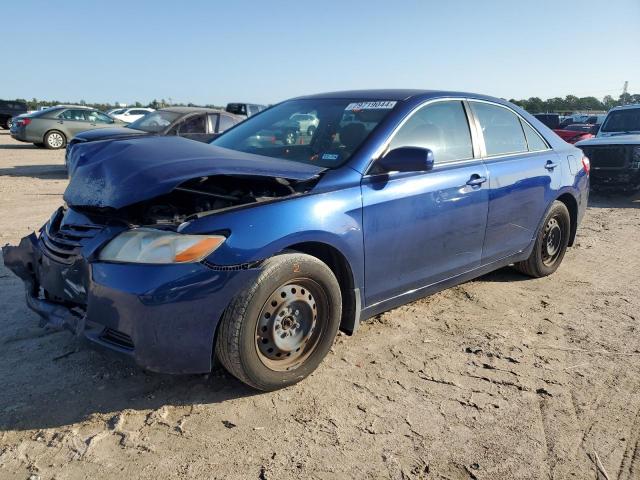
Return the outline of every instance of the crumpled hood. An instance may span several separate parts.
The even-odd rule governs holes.
[[[139,130],[123,127],[118,128],[114,127],[115,128],[104,128],[84,131],[75,136],[74,139],[80,141],[92,141],[126,137],[131,136],[141,136],[148,135],[150,133]]]
[[[64,195],[65,202],[72,206],[109,207],[117,209],[169,193],[180,184],[193,178],[217,175],[250,175],[298,180],[310,180],[325,170],[317,166],[235,151],[178,137],[137,137],[139,138],[80,143],[74,147],[74,156],[77,155],[74,171]]]

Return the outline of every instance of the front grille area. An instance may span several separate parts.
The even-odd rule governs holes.
[[[43,250],[49,257],[58,262],[68,264],[73,263],[80,255],[82,247],[86,241],[94,237],[102,230],[103,226],[93,225],[62,224],[63,214],[61,210],[53,216],[42,231],[40,238]]]
[[[582,147],[585,154],[590,160],[592,169],[596,169],[625,168],[628,164],[631,158],[632,152],[632,147],[623,145],[621,146],[600,146]]]
[[[109,328],[105,328],[100,335],[100,339],[105,342],[127,350],[133,350],[134,346],[132,338],[128,335],[120,331]]]

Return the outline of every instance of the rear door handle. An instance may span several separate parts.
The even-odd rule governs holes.
[[[548,170],[552,170],[556,168],[559,165],[556,163],[551,161],[547,161],[546,165],[545,163],[545,168]]]
[[[472,186],[479,186],[486,182],[487,178],[486,177],[475,174],[471,176],[471,177],[466,183],[467,185]]]

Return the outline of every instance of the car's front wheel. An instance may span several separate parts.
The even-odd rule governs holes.
[[[237,295],[223,315],[216,339],[216,353],[223,366],[238,379],[256,389],[268,391],[285,387],[301,381],[315,370],[331,348],[340,323],[341,315],[341,293],[336,277],[326,264],[314,257],[298,253],[289,253],[276,256],[266,260],[258,279],[246,290]]]
[[[67,141],[65,136],[63,133],[56,130],[52,130],[47,133],[44,138],[44,145],[49,149],[56,149],[65,148]]]
[[[519,271],[527,275],[534,277],[541,277],[549,275],[556,271],[563,259],[569,242],[571,221],[569,212],[565,204],[559,201],[555,201],[547,213],[540,229],[537,235],[534,247],[530,257],[526,260],[515,264],[515,268]]]

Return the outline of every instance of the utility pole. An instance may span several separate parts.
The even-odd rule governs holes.
[[[625,105],[627,90],[628,92],[628,81],[625,81],[624,83],[622,95],[622,105]]]

